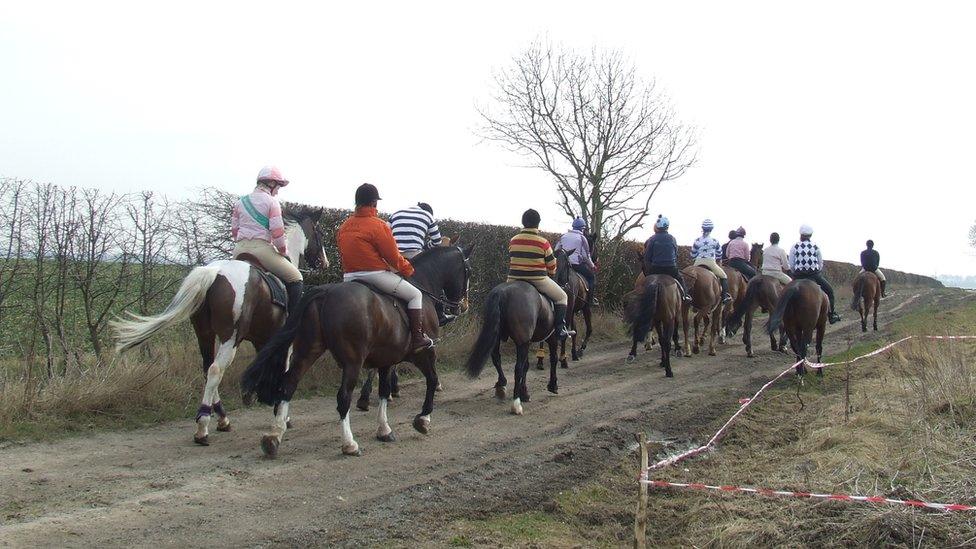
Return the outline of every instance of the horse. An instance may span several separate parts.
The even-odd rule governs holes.
[[[746,349],[747,357],[754,358],[751,333],[753,317],[757,308],[761,308],[765,311],[773,311],[785,286],[778,280],[770,276],[760,274],[749,281],[744,297],[726,321],[725,328],[729,337],[733,336],[744,323],[743,341]],[[774,335],[770,335],[770,344],[773,351],[785,352],[786,342],[785,328],[780,327],[779,344]]]
[[[126,318],[119,318],[111,323],[116,338],[116,351],[120,353],[141,345],[162,330],[189,318],[195,331],[206,381],[201,402],[196,415],[196,429],[193,439],[197,445],[209,446],[209,426],[211,415],[217,414],[217,431],[231,431],[230,420],[220,400],[219,383],[233,360],[242,341],[249,341],[258,351],[282,325],[286,314],[285,309],[273,304],[271,290],[256,264],[241,259],[215,260],[191,270],[164,311],[156,316],[142,316],[129,313]],[[297,266],[302,256],[310,269],[328,268],[329,264],[322,245],[322,237],[317,227],[322,211],[318,210],[284,211],[286,242],[290,261]]]
[[[853,298],[851,306],[852,310],[859,312],[861,319],[862,332],[867,332],[867,322],[869,314],[873,308],[873,330],[878,331],[877,318],[881,292],[880,289],[880,280],[875,273],[866,271],[860,273],[855,279],[853,283]]]
[[[708,352],[709,356],[716,356],[714,342],[719,330],[721,307],[721,287],[717,276],[706,268],[698,266],[689,266],[681,271],[687,286],[686,289],[692,297],[692,303],[682,303],[682,320],[684,336],[685,355],[689,356],[693,353],[698,354],[704,342],[706,331],[709,336],[709,345]],[[694,319],[694,346],[689,346],[688,334],[689,328],[689,312],[693,308],[695,312]],[[703,330],[699,336],[699,324],[703,324]],[[718,318],[714,317],[716,312],[719,312]]]
[[[550,393],[558,394],[556,346],[560,341],[555,331],[553,306],[550,301],[528,282],[515,280],[499,284],[490,291],[485,302],[481,330],[465,364],[465,369],[470,378],[475,378],[480,374],[489,355],[498,374],[495,389],[495,397],[502,401],[506,396],[507,380],[502,370],[500,346],[501,342],[511,339],[516,347],[515,382],[512,395],[511,414],[523,415],[522,403],[530,400],[525,377],[529,367],[529,347],[534,342],[547,342],[550,356],[550,374],[547,389]],[[563,286],[568,283],[570,270],[567,250],[557,250],[555,254],[557,259],[556,282]]]
[[[567,322],[572,333],[571,340],[571,361],[578,361],[583,355],[587,347],[589,338],[592,334],[592,310],[590,300],[590,289],[581,275],[569,266],[568,282],[562,286],[568,297],[567,312]],[[582,343],[577,347],[578,340],[576,318],[582,312],[585,328],[585,333],[582,337]],[[566,349],[566,340],[562,340],[559,347],[559,361],[562,368],[568,368]],[[543,370],[544,350],[545,342],[541,342],[537,356],[537,370]]]
[[[784,326],[792,348],[798,361],[805,361],[808,353],[808,347],[816,333],[815,347],[818,363],[821,359],[823,339],[826,327],[829,308],[829,301],[826,295],[815,282],[803,279],[795,280],[785,287],[766,325],[766,332],[771,335]],[[805,372],[804,364],[800,363],[796,368],[797,374],[802,376]],[[822,369],[818,369],[818,377],[823,375]]]
[[[673,350],[677,356],[681,356],[681,350],[678,341],[678,320],[682,305],[681,295],[676,282],[670,275],[649,275],[638,280],[637,289],[628,296],[624,311],[624,319],[629,325],[633,343],[627,361],[632,362],[636,359],[638,342],[644,342],[651,329],[656,330],[661,348],[661,360],[660,367],[664,368],[666,377],[673,377],[670,361],[673,341]]]
[[[384,443],[396,440],[386,416],[391,391],[390,369],[401,362],[412,362],[426,378],[426,392],[421,413],[414,417],[413,428],[423,434],[429,433],[434,393],[437,385],[436,348],[424,349],[415,353],[410,349],[410,336],[403,304],[393,297],[379,293],[361,282],[342,282],[312,287],[306,292],[292,316],[259,352],[242,376],[242,390],[247,401],[255,394],[260,402],[274,407],[274,418],[270,432],[261,437],[261,448],[268,458],[276,457],[286,429],[290,402],[303,375],[325,351],[329,350],[342,372],[337,397],[343,455],[361,456],[360,449],[352,434],[349,411],[359,372],[363,367],[379,370],[379,425],[376,438]],[[416,272],[410,281],[430,299],[424,299],[424,319],[428,335],[436,338],[439,332],[434,300],[459,309],[460,313],[466,312],[471,270],[469,259],[473,247],[437,247],[418,254],[412,261]]]
[[[734,309],[742,303],[745,297],[748,282],[742,273],[735,268],[723,265],[722,268],[727,277],[730,296],[733,298],[728,303],[722,304],[721,313],[721,326],[725,326],[729,317],[733,314]],[[719,330],[719,344],[726,344],[726,337],[732,337],[733,334],[729,333],[724,329]]]

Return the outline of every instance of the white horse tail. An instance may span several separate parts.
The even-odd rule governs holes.
[[[127,312],[127,318],[120,318],[109,323],[115,334],[117,352],[123,352],[143,343],[158,332],[174,324],[184,321],[204,303],[209,288],[221,269],[217,264],[195,267],[184,280],[174,297],[163,312],[155,316],[142,316]]]

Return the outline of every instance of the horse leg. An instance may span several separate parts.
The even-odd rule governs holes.
[[[817,361],[818,363],[822,361],[823,347],[823,341],[826,325],[826,323],[818,323],[816,330],[816,338],[815,345],[817,356]],[[818,376],[821,377],[823,376],[823,368],[818,368]]]
[[[585,327],[585,333],[580,347],[578,353],[578,357],[582,358],[587,348],[589,339],[592,333],[592,312],[590,304],[588,302],[584,307],[583,312],[583,316]]]
[[[873,304],[873,331],[878,331],[878,309],[880,298],[880,289],[876,294]]]
[[[522,415],[523,411],[522,404],[523,397],[527,396],[527,392],[524,388],[528,358],[528,343],[524,344],[518,344],[516,347],[515,384],[513,388],[513,398],[511,408],[511,413],[515,415]]]
[[[495,397],[500,400],[505,400],[505,388],[507,384],[507,380],[504,375],[501,362],[500,341],[496,341],[494,348],[491,354],[491,359],[497,373],[497,380],[495,386]]]
[[[397,368],[396,366],[392,366],[390,373],[390,384],[391,390],[390,397],[391,399],[400,397],[399,386],[399,378]],[[440,390],[440,386],[438,386],[436,390]]]
[[[717,336],[720,332],[721,311],[713,312],[713,313],[705,317],[705,325],[709,338],[709,345],[708,356],[716,356],[715,345],[715,341]]]
[[[562,368],[568,368],[567,353],[566,355],[567,340],[562,340],[559,345],[559,362]],[[571,336],[573,337],[573,341],[572,345],[575,345],[575,336]]]
[[[692,349],[692,353],[696,354],[700,353],[701,342],[699,330],[700,330],[700,324],[701,322],[700,315],[696,313],[693,320],[694,326],[694,343]]]
[[[689,313],[688,308],[685,304],[682,308],[682,320],[684,340],[684,355],[690,357],[692,354],[692,350],[689,341],[689,319],[688,317]]]
[[[229,340],[221,343],[217,349],[213,363],[207,368],[207,379],[204,390],[202,401],[196,416],[197,429],[193,438],[194,442],[200,445],[209,445],[208,436],[209,419],[213,412],[213,405],[216,400],[218,387],[224,372],[231,363],[236,353],[236,333],[234,333]]]
[[[349,412],[352,396],[361,366],[361,361],[341,361],[342,376],[339,389],[337,393],[337,409],[340,419],[340,432],[342,440],[341,450],[344,455],[353,456],[360,456],[361,452],[358,444],[354,438],[351,428]]]
[[[389,367],[379,368],[379,402],[377,440],[384,442],[394,442],[396,439],[389,424],[387,414],[388,404],[392,387],[391,380],[391,372],[394,368]],[[372,373],[370,373],[370,378],[372,377]]]
[[[731,302],[728,304],[724,304],[720,306],[719,311],[719,317],[721,321],[722,326],[724,326],[727,318],[731,313],[730,305],[733,303]],[[725,329],[721,329],[718,335],[718,341],[720,345],[726,344],[726,333]]]
[[[752,338],[751,333],[754,310],[751,308],[745,312],[743,323],[743,338],[742,340],[745,346],[747,357],[751,358],[754,357],[752,346]],[[775,351],[775,339],[770,335],[771,345]]]
[[[578,344],[578,339],[575,315],[571,321],[570,326],[571,330],[575,333],[571,337],[571,361],[579,361]],[[562,356],[562,360],[563,368],[567,368],[565,349],[565,343],[564,341]]]
[[[413,362],[421,371],[425,378],[426,384],[425,397],[421,413],[416,416],[413,421],[413,426],[415,430],[425,435],[429,433],[435,393],[439,384],[438,376],[436,370],[436,355],[433,349],[428,349],[420,354]]]
[[[290,401],[296,390],[300,381],[306,372],[324,351],[318,344],[314,345],[306,350],[303,345],[292,344],[292,349],[301,349],[291,354],[288,359],[289,366],[281,384],[283,399],[274,404],[274,417],[270,431],[261,438],[261,446],[264,453],[268,458],[275,458],[285,432],[290,426],[289,419]]]
[[[554,337],[550,337],[548,341],[550,352],[550,374],[547,389],[551,394],[558,394],[557,369],[557,362],[555,358],[556,342],[558,338]],[[565,355],[562,362],[564,369],[565,367]],[[565,346],[565,340],[561,343]]]
[[[670,364],[670,359],[671,343],[673,326],[669,323],[659,322],[657,329],[658,334],[661,345],[661,365],[665,370],[665,375],[669,378],[673,377],[673,373]]]
[[[671,330],[673,341],[671,352],[674,356],[681,357],[682,355],[682,350],[681,346],[679,342],[679,334],[678,336],[679,326],[678,320],[676,317],[671,324]]]
[[[356,404],[357,408],[362,411],[369,411],[369,399],[372,389],[373,380],[376,375],[374,369],[369,369],[367,372],[366,378],[363,384],[359,398]]]
[[[545,349],[545,342],[540,342],[539,347],[536,353],[537,362],[536,367],[537,370],[544,370],[544,363],[546,354]]]

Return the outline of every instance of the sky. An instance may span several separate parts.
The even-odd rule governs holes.
[[[750,241],[761,241],[774,229],[792,243],[800,223],[810,223],[827,259],[855,262],[866,238],[875,239],[884,266],[926,274],[976,274],[976,256],[967,241],[968,228],[976,221],[974,151],[976,144],[975,4],[964,2],[422,2],[325,3],[321,2],[47,2],[43,0],[0,4],[0,176],[124,191],[155,189],[175,198],[191,197],[201,185],[247,193],[261,165],[277,164],[291,181],[281,198],[330,207],[351,207],[355,187],[366,180],[379,186],[387,212],[426,200],[439,216],[516,226],[525,207],[536,207],[543,215],[542,229],[562,232],[570,222],[556,205],[555,183],[542,171],[528,167],[526,159],[478,137],[478,107],[489,104],[492,76],[537,37],[585,52],[594,47],[620,50],[667,94],[682,121],[699,128],[699,163],[683,177],[660,188],[651,211],[668,215],[680,244],[691,244],[704,217],[715,220],[719,236],[742,224]],[[631,234],[646,239],[648,229]]]

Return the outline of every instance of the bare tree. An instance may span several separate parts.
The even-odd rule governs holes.
[[[4,241],[0,242],[2,256],[0,256],[0,327],[2,327],[6,309],[11,306],[7,303],[23,286],[24,267],[23,230],[25,218],[25,209],[24,205],[27,185],[23,180],[6,179],[0,179],[0,224]]]
[[[126,210],[135,239],[135,261],[139,267],[137,274],[138,286],[138,311],[144,315],[149,314],[150,306],[159,296],[169,291],[173,284],[173,279],[165,280],[158,275],[158,270],[170,262],[166,256],[172,235],[168,233],[170,208],[167,199],[159,200],[152,191],[144,191],[132,197],[126,204]]]
[[[603,238],[619,240],[646,221],[652,198],[661,184],[679,177],[695,162],[697,146],[695,131],[678,120],[668,100],[655,87],[654,82],[641,79],[635,67],[620,52],[595,50],[588,56],[538,41],[513,59],[512,66],[496,75],[492,106],[481,109],[484,136],[530,158],[532,166],[543,169],[555,178],[560,196],[559,205],[568,216],[583,216],[588,222],[597,243]]]

